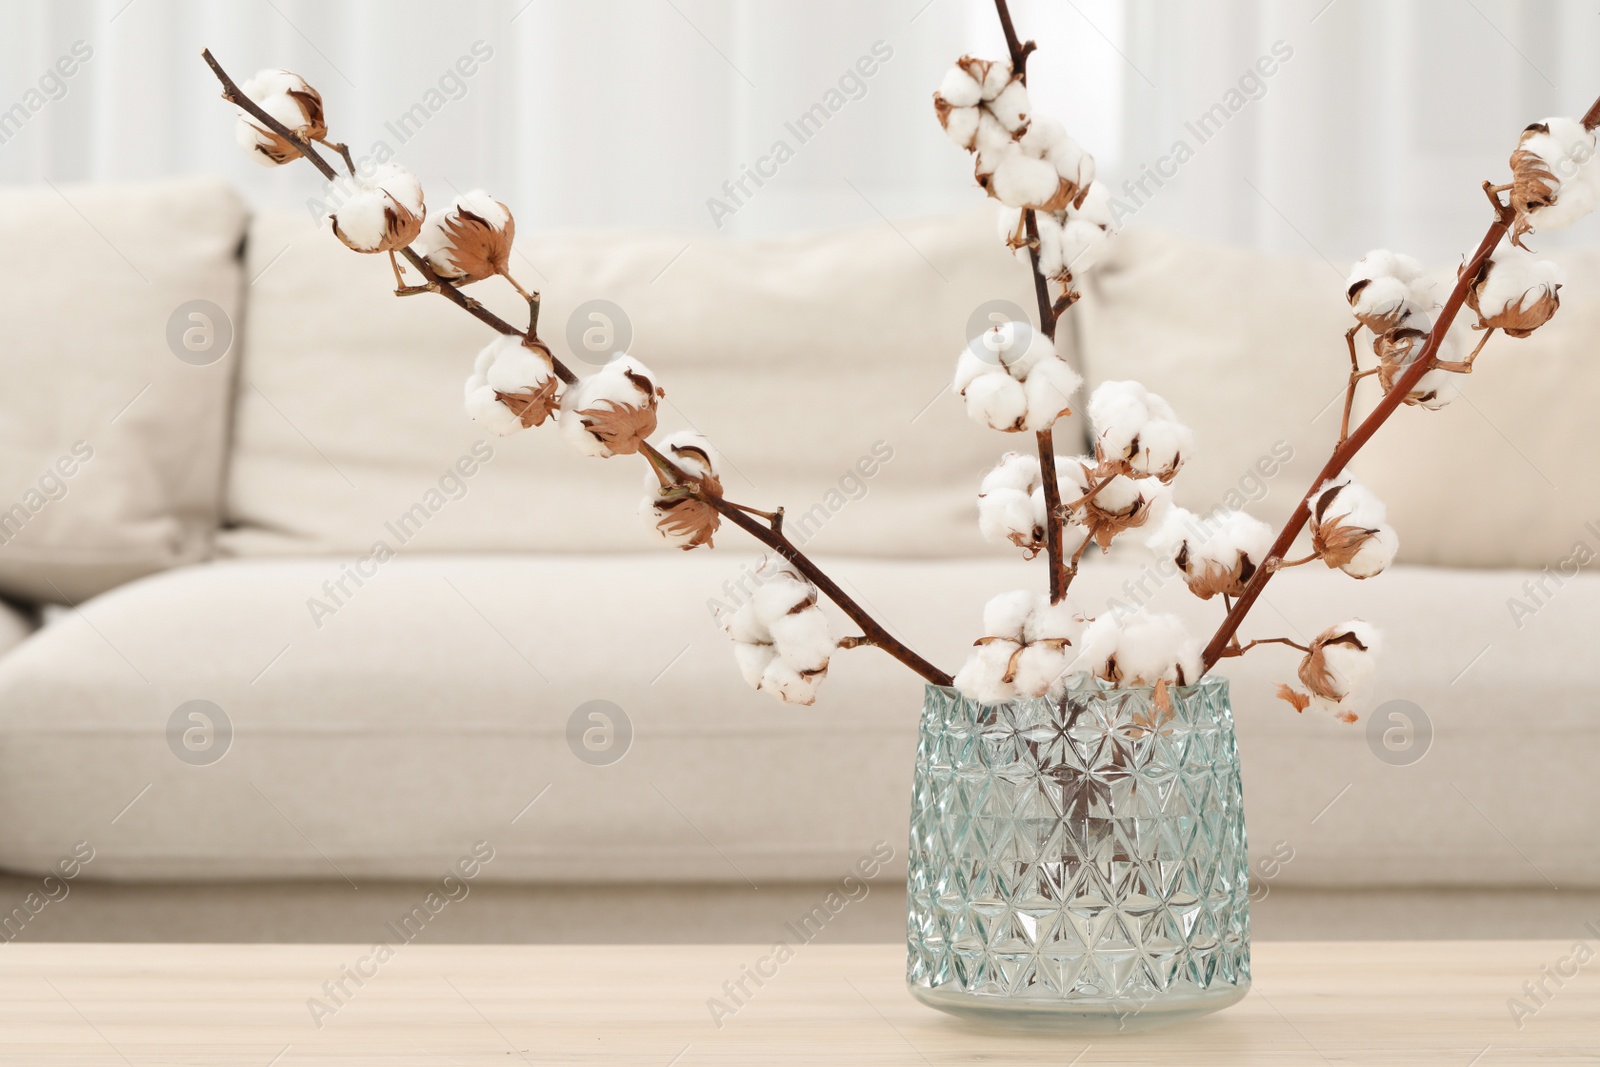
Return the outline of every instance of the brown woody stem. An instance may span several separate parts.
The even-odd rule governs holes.
[[[1060,523],[1056,518],[1061,504],[1059,484],[1057,480],[1052,429],[1037,431],[1036,437],[1046,508],[1046,547],[1049,569],[1048,584],[1051,603],[1057,603],[1065,597],[1071,579],[1065,562]],[[1033,208],[1022,211],[1022,225],[1025,229],[1041,329],[1053,342],[1057,326],[1055,307],[1049,296],[1048,284],[1040,270],[1039,235],[1037,219]],[[1025,83],[1027,58],[1036,46],[1034,42],[1023,43],[1018,39],[1006,0],[996,0],[996,9],[1005,35],[1014,73]],[[1077,571],[1074,563],[1071,574]]]
[[[703,498],[724,516],[790,562],[864,630],[864,637],[846,640],[879,646],[930,682],[947,687],[953,679],[893,637],[782,534],[783,509],[767,512],[732,503],[719,495],[703,492]],[[517,330],[434,272],[424,258],[408,247],[397,251],[430,283],[425,287],[437,292],[500,333],[535,340],[540,295],[524,293],[530,304],[530,326],[528,332]],[[278,122],[245,95],[206,48],[201,55],[222,85],[224,99],[246,111],[263,126],[296,145],[325,178],[332,181],[338,177],[333,167],[308,143]],[[646,441],[641,449],[666,489],[668,473],[676,485],[704,487]],[[568,385],[577,381],[577,376],[545,347],[557,376]],[[752,513],[770,520],[770,529],[750,518]]]

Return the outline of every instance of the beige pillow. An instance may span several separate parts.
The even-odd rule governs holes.
[[[726,491],[736,500],[763,508],[786,506],[795,537],[832,551],[895,556],[984,552],[975,521],[976,480],[1005,450],[1032,442],[1005,440],[971,422],[947,388],[972,313],[995,298],[1031,307],[1027,272],[1000,245],[989,208],[962,216],[749,244],[676,234],[518,235],[513,270],[544,295],[540,334],[581,374],[598,365],[572,355],[585,330],[606,326],[577,312],[590,301],[607,300],[625,309],[633,335],[627,350],[659,375],[667,390],[660,430],[699,429],[724,452]],[[434,295],[395,299],[388,261],[352,253],[301,214],[258,217],[250,239],[251,299],[241,380],[224,549],[236,555],[325,551],[365,555],[380,541],[394,551],[639,551],[653,546],[637,514],[646,467],[637,458],[598,460],[573,454],[549,425],[507,438],[491,437],[465,415],[461,389],[489,330]],[[503,282],[473,285],[471,293],[515,323],[527,310]],[[1057,430],[1070,448],[1082,433],[1071,420]]]
[[[1202,245],[1167,234],[1133,229],[1117,238],[1074,313],[1088,385],[1109,379],[1136,378],[1168,398],[1198,435],[1196,453],[1175,484],[1177,501],[1194,510],[1240,505],[1275,525],[1282,524],[1325,463],[1337,438],[1349,357],[1343,334],[1351,324],[1340,265]],[[1404,407],[1380,431],[1351,468],[1388,506],[1405,561],[1458,566],[1540,566],[1567,558],[1581,540],[1600,556],[1600,536],[1585,525],[1600,518],[1600,454],[1587,427],[1600,384],[1594,337],[1600,336],[1600,250],[1560,253],[1569,276],[1555,321],[1525,341],[1496,336],[1470,377],[1458,378],[1463,393],[1441,412]],[[1376,384],[1363,384],[1356,420],[1377,401]],[[1365,367],[1372,365],[1370,342],[1360,348]]]
[[[195,178],[150,185],[41,187],[0,192],[0,242],[12,267],[0,295],[0,319],[7,327],[0,354],[5,391],[0,397],[0,593],[26,599],[76,602],[141,575],[205,557],[217,522],[233,364],[228,338],[238,315],[242,273],[237,254],[245,229],[245,209],[231,190],[218,180]]]

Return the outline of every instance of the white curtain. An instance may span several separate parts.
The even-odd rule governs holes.
[[[2,0],[0,13],[0,182],[133,181],[198,170],[225,174],[256,202],[303,207],[317,185],[302,167],[267,172],[245,160],[232,144],[231,121],[198,54],[204,44],[239,78],[267,65],[298,69],[323,92],[334,130],[363,155],[383,142],[424,178],[432,196],[482,185],[512,204],[524,228],[646,226],[748,235],[866,223],[975,205],[969,162],[942,139],[929,100],[944,66],[966,49],[999,55],[1004,48],[988,0],[491,0]],[[1036,106],[1060,117],[1094,153],[1134,222],[1338,261],[1385,242],[1437,259],[1458,252],[1482,219],[1480,179],[1501,176],[1517,130],[1545,114],[1581,112],[1600,90],[1600,17],[1579,0],[1218,0],[1012,0],[1018,27],[1042,45],[1031,66]],[[80,40],[93,54],[64,78],[57,67]],[[1279,41],[1291,54],[1248,81]],[[1214,113],[1203,144],[1185,125]],[[1180,140],[1191,141],[1192,157],[1163,163]]]

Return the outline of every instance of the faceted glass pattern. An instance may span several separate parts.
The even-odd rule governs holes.
[[[908,982],[915,997],[943,1010],[1004,1025],[1035,1029],[1130,1030],[1213,1011],[1241,999],[1249,986],[1248,871],[1238,755],[1225,679],[1170,689],[1164,711],[1150,689],[1111,689],[1085,678],[1059,699],[1023,699],[1000,705],[981,705],[948,688],[927,686],[915,772],[908,871]]]

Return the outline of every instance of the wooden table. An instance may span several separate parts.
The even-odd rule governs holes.
[[[1536,1008],[1522,987],[1569,956],[1574,945],[1562,942],[1266,943],[1255,946],[1256,987],[1242,1004],[1194,1024],[1134,1037],[1051,1038],[975,1030],[915,1003],[902,987],[902,947],[801,945],[771,978],[717,1027],[707,1001],[731,1002],[722,986],[769,952],[768,946],[674,947],[400,946],[382,963],[361,946],[92,945],[0,944],[0,1064],[239,1065],[290,1067],[309,1065],[590,1064],[689,1067],[700,1064],[942,1065],[970,1063],[1076,1065],[1126,1064],[1219,1065],[1433,1064],[1459,1066],[1600,1063],[1600,958],[1563,981],[1519,1029],[1506,1003],[1513,996]]]

